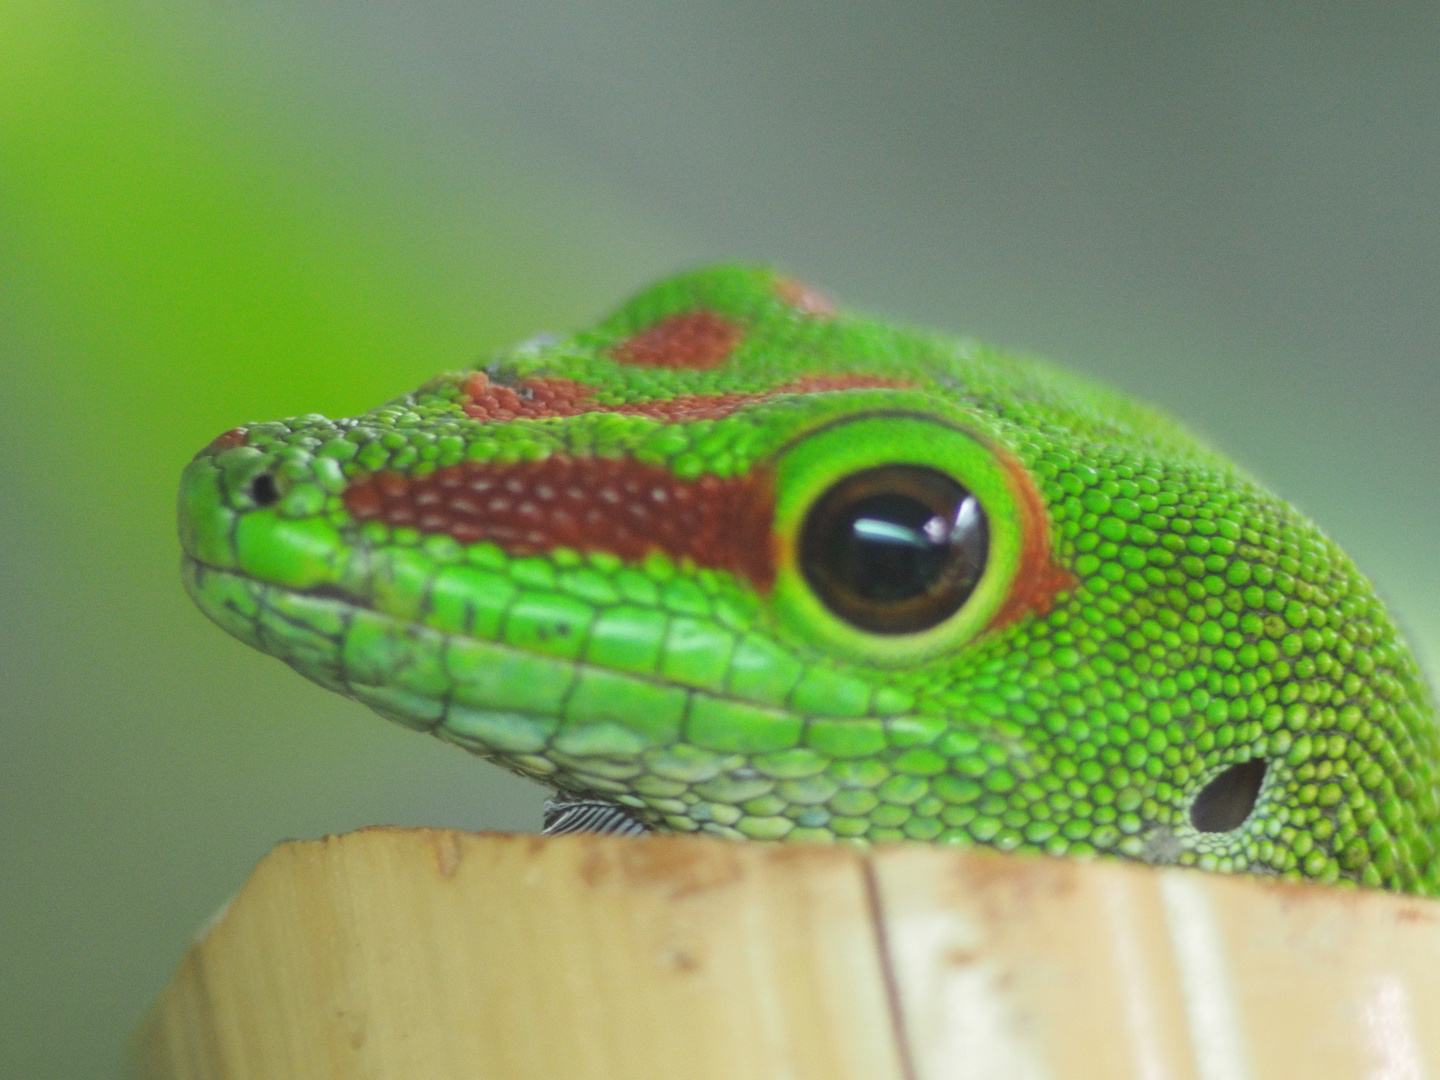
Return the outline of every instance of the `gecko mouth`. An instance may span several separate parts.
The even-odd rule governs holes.
[[[337,584],[325,583],[303,588],[292,588],[271,583],[236,570],[222,568],[185,552],[182,556],[182,572],[185,586],[204,613],[212,619],[216,618],[214,609],[204,593],[197,595],[191,586],[202,580],[230,580],[247,583],[252,591],[274,594],[281,593],[342,606],[350,609],[375,610],[375,605],[365,596]],[[223,628],[230,629],[222,622]]]
[[[356,594],[339,586],[331,584],[323,584],[295,592],[319,600],[337,601],[350,607],[356,608],[371,609],[372,605],[368,601]]]
[[[610,784],[610,790],[596,791],[595,777],[564,768],[565,754],[556,752],[557,735],[546,736],[538,729],[547,722],[543,718],[499,711],[492,712],[487,730],[475,730],[474,719],[482,710],[466,710],[447,700],[440,718],[429,719],[435,703],[420,696],[357,681],[345,660],[345,643],[326,632],[336,626],[353,627],[358,618],[390,619],[358,594],[330,583],[306,589],[287,589],[237,572],[221,569],[185,554],[182,572],[187,589],[205,614],[230,633],[283,661],[311,680],[364,703],[390,720],[433,734],[558,790],[555,798],[545,803],[544,830],[547,835],[579,831],[639,834],[649,831],[658,821],[639,801]]]
[[[735,804],[770,792],[781,780],[782,757],[799,751],[809,722],[787,710],[767,708],[655,678],[612,671],[584,660],[543,655],[503,642],[445,632],[382,610],[333,585],[301,590],[281,586],[186,557],[182,569],[187,590],[204,613],[233,636],[283,661],[309,679],[356,700],[403,726],[435,735],[553,788],[623,804],[629,813],[651,825],[745,836]],[[830,812],[814,807],[804,821],[776,820],[749,827],[757,835],[806,824],[823,825]],[[657,793],[639,794],[631,783],[648,774]]]

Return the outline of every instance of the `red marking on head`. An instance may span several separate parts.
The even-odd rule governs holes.
[[[903,389],[914,385],[906,380],[860,374],[837,374],[833,375],[808,375],[784,384],[770,392],[771,396],[783,393],[803,394],[855,389]]]
[[[719,366],[743,337],[743,328],[711,311],[700,310],[670,316],[615,346],[610,353],[615,360],[628,365],[671,369],[704,370]]]
[[[514,555],[535,554],[561,546],[583,551],[605,551],[632,562],[653,551],[742,576],[764,593],[773,583],[776,565],[771,532],[774,502],[769,471],[753,470],[744,477],[679,480],[666,469],[623,458],[578,458],[556,455],[540,461],[503,465],[467,463],[441,468],[420,478],[387,471],[358,480],[345,491],[344,502],[356,521],[379,519],[391,525],[450,535],[464,544],[490,540]]]
[[[1032,611],[1040,615],[1048,614],[1058,593],[1074,586],[1078,582],[1072,572],[1054,563],[1050,540],[1050,522],[1046,507],[1030,476],[1021,463],[1004,453],[998,455],[1006,470],[1022,516],[1021,557],[1014,581],[1006,598],[986,627],[987,631],[1000,629]]]
[[[744,405],[763,402],[784,394],[806,394],[862,388],[904,388],[904,381],[859,374],[806,376],[764,391],[680,395],[673,398],[631,403],[603,404],[596,402],[594,389],[571,380],[555,377],[523,379],[514,389],[492,383],[484,372],[474,372],[463,387],[470,399],[462,406],[467,415],[483,422],[566,417],[588,412],[608,412],[652,417],[667,422],[725,418]]]
[[[838,376],[811,376],[785,383],[766,391],[681,395],[674,398],[622,405],[595,407],[628,414],[649,416],[668,422],[720,419],[729,416],[742,406],[764,402],[782,395],[819,393],[828,391],[877,387],[892,388],[904,385],[894,380],[862,375],[842,375]]]
[[[832,317],[836,312],[836,307],[829,297],[802,282],[792,279],[784,278],[777,281],[774,286],[775,292],[781,300],[804,315],[821,318]]]
[[[537,419],[572,416],[595,409],[592,389],[572,380],[561,378],[533,378],[522,381],[514,388],[492,382],[483,370],[471,373],[463,386],[469,400],[462,405],[467,415],[480,421],[507,421],[517,419]]]
[[[248,441],[248,429],[244,427],[237,427],[225,431],[210,442],[199,454],[204,454],[215,455],[232,448],[246,445]]]

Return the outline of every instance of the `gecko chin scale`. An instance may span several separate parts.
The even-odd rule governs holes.
[[[1256,758],[1229,766],[1206,783],[1196,796],[1190,808],[1191,823],[1199,831],[1209,833],[1229,832],[1241,826],[1248,818],[1256,805],[1268,767],[1268,761],[1263,758]]]
[[[811,588],[832,612],[859,629],[881,634],[909,633],[933,627],[958,611],[973,593],[985,569],[989,543],[988,520],[977,498],[951,477],[935,469],[906,465],[888,465],[855,473],[830,486],[809,511],[801,533],[800,566]]]

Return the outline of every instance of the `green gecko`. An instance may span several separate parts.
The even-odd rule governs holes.
[[[645,828],[772,840],[920,841],[1144,861],[1440,894],[1440,727],[1419,669],[1370,584],[1314,524],[1156,410],[1023,356],[838,311],[816,292],[769,270],[724,266],[677,277],[646,290],[590,331],[520,344],[477,370],[441,375],[408,395],[348,421],[312,415],[229,430],[201,451],[185,470],[178,502],[185,586],[202,611],[232,635],[401,724],[436,735],[588,804],[617,807]]]

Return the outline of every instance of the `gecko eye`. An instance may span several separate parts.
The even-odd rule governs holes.
[[[254,478],[250,486],[250,495],[258,507],[265,508],[275,504],[279,499],[279,492],[272,474],[262,473]]]
[[[1199,831],[1208,833],[1229,832],[1243,824],[1255,807],[1267,769],[1267,761],[1263,758],[1257,758],[1230,766],[1210,780],[1199,792],[1192,803],[1190,815],[1193,826]]]
[[[879,634],[901,634],[931,628],[956,612],[972,594],[985,569],[989,545],[988,521],[977,497],[943,472],[918,466],[891,465],[852,474],[829,488],[808,513],[800,537],[800,568],[811,587],[829,610],[858,628]]]

